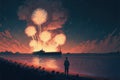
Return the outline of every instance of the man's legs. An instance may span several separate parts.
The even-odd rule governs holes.
[[[65,72],[64,70],[65,74],[67,74],[67,70],[65,66]]]
[[[68,76],[69,72],[69,67],[67,67],[66,69],[66,73]]]

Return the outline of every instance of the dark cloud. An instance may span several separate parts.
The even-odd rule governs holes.
[[[16,52],[25,53],[29,53],[30,52],[30,48],[26,46],[25,45],[20,43],[19,40],[15,39],[7,29],[6,31],[2,32],[0,32],[0,52],[4,52],[7,51],[15,53]]]
[[[71,52],[75,53],[73,52],[82,53],[102,53],[113,52],[120,51],[120,33],[119,33],[116,35],[114,35],[116,31],[114,31],[105,38],[101,40],[91,40],[83,41],[79,43],[77,43],[73,42],[72,45],[73,43],[72,47],[67,47],[69,48],[65,49],[65,52]],[[72,46],[70,45],[72,44],[68,45],[68,46]]]
[[[2,27],[2,24],[0,22],[0,27]]]

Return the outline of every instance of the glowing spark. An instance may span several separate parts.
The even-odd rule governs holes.
[[[51,33],[47,31],[43,31],[39,36],[42,41],[46,42],[50,40],[51,38]]]
[[[65,35],[61,33],[61,34],[56,35],[54,39],[54,40],[57,44],[62,45],[64,44],[66,40],[66,36]]]
[[[37,41],[35,40],[31,40],[29,44],[30,47],[35,47],[37,45]]]
[[[31,17],[33,22],[37,25],[40,25],[44,23],[45,21],[46,23],[47,17],[47,11],[46,11],[43,9],[39,8],[37,9],[33,12],[32,17]]]
[[[26,35],[30,37],[35,35],[36,31],[37,32],[34,26],[29,26],[25,29],[25,33],[28,34]]]

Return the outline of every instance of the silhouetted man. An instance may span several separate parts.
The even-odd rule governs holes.
[[[70,64],[68,59],[67,56],[64,62],[65,72],[65,73],[67,76],[69,72],[69,68]]]

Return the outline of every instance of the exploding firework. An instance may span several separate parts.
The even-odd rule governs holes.
[[[35,40],[31,40],[29,44],[30,47],[36,47],[37,45],[37,41]]]
[[[37,2],[32,0],[32,3],[31,0],[30,1],[30,2],[28,1],[23,5],[19,9],[18,15],[20,19],[25,20],[26,20],[28,24],[32,24],[37,26],[34,30],[30,29],[27,29],[26,27],[25,33],[26,33],[28,37],[32,37],[32,39],[29,44],[29,45],[32,49],[34,51],[38,51],[42,49],[47,52],[55,51],[59,51],[58,50],[59,45],[63,45],[65,43],[66,37],[63,33],[63,36],[58,36],[60,35],[59,31],[58,33],[53,33],[59,30],[57,29],[61,29],[63,24],[66,22],[67,17],[65,9],[63,8],[59,1],[50,1],[40,0],[36,1],[39,3],[35,3]],[[59,35],[55,37],[54,37],[55,35]],[[37,32],[36,30],[37,28]],[[58,38],[59,37],[61,38]]]
[[[46,11],[43,9],[39,8],[37,9],[33,12],[32,17],[31,17],[33,22],[37,25],[40,25],[44,23],[45,21],[46,23],[47,17],[47,11]]]
[[[38,31],[39,35],[37,38],[37,40],[34,39],[30,41],[29,46],[33,48],[33,51],[38,51],[42,49],[47,52],[55,51],[53,52],[58,51],[58,46],[61,45],[65,44],[66,38],[65,34],[61,33],[60,34],[56,34],[56,35],[53,39],[52,34],[53,33],[49,33],[51,32],[44,30],[46,31],[41,31],[41,23],[42,25],[45,21],[46,23],[47,17],[47,12],[43,9],[36,9],[33,13],[32,17],[32,21],[36,24],[38,25],[39,29]],[[31,26],[30,26],[26,28],[25,32],[29,37],[33,37],[37,31],[36,31],[35,27]]]
[[[33,33],[30,33],[34,30],[26,31],[25,32],[30,38],[31,36],[34,41],[35,39],[35,42],[31,42],[31,40],[29,44],[31,44],[33,49],[33,51],[35,51],[39,49],[40,50],[44,48],[44,51],[48,52],[49,51],[55,51],[59,50],[57,49],[59,45],[63,45],[65,42],[66,37],[62,37],[62,41],[60,38],[58,38],[59,36],[54,39],[54,34],[58,35],[55,33],[54,32],[58,31],[57,30],[57,29],[61,29],[63,24],[66,22],[67,18],[66,10],[63,8],[61,2],[56,0],[55,1],[49,0],[51,1],[42,0],[26,0],[25,4],[19,7],[19,11],[18,13],[19,19],[24,20],[26,20],[28,24],[35,23],[32,25],[36,25],[37,27],[37,32]],[[33,46],[34,44],[32,46],[32,43],[34,43],[38,46]],[[60,43],[59,40],[57,42],[57,38],[58,39],[60,39]],[[35,2],[37,1],[37,3]],[[50,33],[51,31],[52,33]],[[42,44],[39,44],[40,43]],[[38,48],[39,47],[41,48]]]
[[[34,36],[37,31],[36,30],[34,26],[29,26],[25,29],[25,34],[26,32],[27,36],[31,37]]]
[[[32,17],[31,17],[33,22],[37,25],[38,25],[39,29],[39,33],[38,31],[39,35],[40,36],[36,38],[38,38],[38,41],[34,40],[30,42],[30,46],[34,48],[34,51],[38,51],[42,49],[47,52],[56,51],[57,51],[58,44],[59,45],[63,45],[65,43],[66,37],[64,34],[60,34],[55,37],[55,40],[57,44],[55,45],[52,44],[53,41],[51,42],[48,41],[52,38],[51,35],[53,34],[48,31],[42,31],[41,26],[42,24],[46,22],[48,16],[47,15],[47,11],[43,10],[45,9],[38,8],[40,9],[36,9],[33,13]],[[39,45],[39,41],[40,42],[43,41],[43,42],[44,43]],[[48,42],[49,42],[49,44],[45,44]],[[40,41],[39,39],[40,37]]]
[[[39,36],[42,41],[45,42],[49,41],[51,38],[51,33],[47,31],[43,31]]]
[[[66,40],[66,36],[62,33],[61,34],[57,34],[54,39],[55,42],[59,45],[63,45],[64,44]]]

